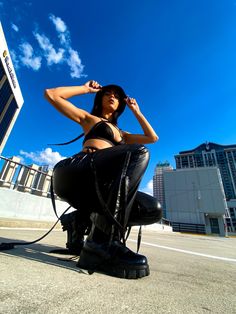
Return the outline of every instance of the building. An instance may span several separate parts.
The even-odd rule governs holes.
[[[163,175],[164,171],[174,170],[173,169],[173,168],[168,162],[160,163],[160,162],[156,165],[153,179],[153,194],[155,198],[159,201],[162,206],[163,212],[163,218],[166,218],[166,206],[165,197],[164,182]]]
[[[164,182],[166,197],[167,218],[172,224],[173,231],[213,234],[218,234],[221,236],[225,236],[226,232],[225,223],[225,214],[227,211],[227,205],[220,173],[217,167],[204,167],[200,168],[177,169],[173,171],[164,171]]]
[[[23,104],[23,99],[14,68],[11,59],[3,31],[1,23],[0,24],[0,154],[1,154],[16,120],[19,113]]]
[[[175,156],[176,164],[176,169],[196,168],[201,167],[216,167],[219,169],[221,176],[225,194],[229,210],[229,213],[226,213],[226,219],[228,230],[234,232],[236,231],[236,145],[221,145],[213,143],[208,142],[199,146],[191,150],[181,152]]]
[[[177,169],[189,168],[202,167],[206,167],[217,166],[220,171],[223,183],[225,194],[227,200],[236,199],[236,145],[220,145],[213,143],[205,143],[191,150],[181,152],[175,156],[176,164]]]
[[[8,158],[0,156],[0,218],[40,221],[48,222],[49,221],[55,222],[56,217],[52,205],[50,189],[52,172],[47,166],[40,166],[33,164],[29,165],[25,165],[20,162],[20,158],[15,156]],[[59,217],[69,206],[55,195],[56,209]],[[72,207],[69,212],[74,210]]]

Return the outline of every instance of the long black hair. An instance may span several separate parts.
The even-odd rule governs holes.
[[[94,101],[94,105],[92,109],[91,114],[100,117],[102,117],[102,99],[104,95],[107,91],[111,91],[115,92],[118,96],[119,101],[119,105],[118,109],[114,112],[111,119],[110,120],[111,123],[116,124],[119,117],[123,112],[125,108],[126,104],[125,98],[127,97],[124,91],[120,86],[110,84],[112,85],[103,86],[100,91],[97,92]]]
[[[117,125],[118,117],[122,114],[125,109],[126,103],[125,98],[127,98],[127,96],[124,91],[120,86],[112,84],[104,86],[96,93],[96,95],[94,99],[94,104],[90,114],[103,118],[102,113],[102,100],[103,96],[107,91],[111,91],[115,92],[118,96],[119,101],[119,105],[118,109],[114,112],[110,120],[109,121],[114,124]],[[55,144],[47,144],[50,145],[57,145],[61,146],[62,145],[66,145],[74,142],[84,136],[84,133],[81,133],[79,136],[67,142]]]

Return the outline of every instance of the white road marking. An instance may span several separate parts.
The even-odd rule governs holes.
[[[236,264],[236,259],[224,257],[217,256],[206,254],[196,252],[192,251],[175,248],[166,246],[159,245],[142,241],[142,244],[146,245],[163,249],[179,252],[187,254],[199,256],[206,257],[208,258],[221,260],[226,261],[235,262]],[[129,241],[134,242],[136,242],[136,240],[129,239]]]
[[[192,251],[175,248],[166,246],[159,245],[147,242],[142,241],[142,244],[149,246],[155,247],[168,250],[179,252],[187,254],[205,257],[209,258],[214,259],[232,262],[236,263],[236,259],[232,258],[223,257],[206,254],[201,253]],[[0,227],[0,229],[6,229],[25,230],[36,230],[45,231],[49,229],[33,228],[18,228],[4,227]],[[138,241],[130,239],[127,241],[136,242]],[[60,230],[54,229],[53,231],[62,231]]]

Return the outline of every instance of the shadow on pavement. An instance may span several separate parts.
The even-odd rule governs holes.
[[[61,249],[61,247],[52,246],[43,244],[36,243],[29,245],[16,245],[13,249],[0,251],[0,253],[5,255],[15,257],[19,257],[51,265],[68,269],[79,273],[88,274],[76,266],[79,256],[68,255],[64,255],[52,253],[49,252],[55,249]],[[15,240],[1,237],[0,242],[6,242],[4,243],[15,242],[21,242],[19,239]]]

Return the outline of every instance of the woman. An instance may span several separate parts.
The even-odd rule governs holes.
[[[58,163],[54,168],[53,181],[56,194],[74,207],[79,210],[82,220],[90,215],[92,222],[92,227],[80,255],[78,266],[91,271],[98,270],[117,277],[126,278],[139,278],[149,274],[149,269],[146,257],[133,252],[125,246],[125,232],[127,227],[139,184],[148,164],[149,156],[147,148],[143,144],[153,143],[159,139],[156,133],[141,112],[135,99],[127,97],[122,88],[116,85],[102,86],[95,81],[90,81],[81,86],[63,87],[45,90],[45,97],[55,108],[67,117],[81,125],[85,135],[83,142],[83,148],[81,152]],[[117,120],[124,110],[126,105],[132,111],[143,130],[143,134],[132,134],[120,130],[117,126]],[[77,107],[67,100],[69,97],[96,92],[93,109],[91,113]]]

